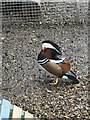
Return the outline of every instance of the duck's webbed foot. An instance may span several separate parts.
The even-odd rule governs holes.
[[[58,77],[54,78],[52,78],[50,79],[54,81],[54,82],[50,84],[55,85],[58,83]]]

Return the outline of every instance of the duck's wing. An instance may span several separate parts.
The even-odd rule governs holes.
[[[61,58],[57,60],[51,59],[50,58],[50,62],[57,63],[55,64],[63,63],[66,58]]]
[[[79,82],[79,81],[76,77],[75,73],[74,72],[70,70],[70,71],[64,74],[63,76],[64,77],[62,78],[67,77],[72,80],[73,83],[78,84]]]
[[[50,59],[50,61],[56,63],[56,64],[63,63],[72,63],[74,61],[72,59],[64,58],[61,58],[57,59]]]

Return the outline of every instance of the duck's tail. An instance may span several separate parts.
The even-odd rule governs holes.
[[[63,76],[66,76],[73,81],[74,84],[78,84],[79,82],[77,78],[76,77],[75,73],[72,73],[74,72],[70,70],[70,71],[64,74]]]

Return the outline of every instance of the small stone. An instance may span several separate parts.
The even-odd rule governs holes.
[[[25,99],[29,98],[27,97],[29,96],[24,96]]]
[[[6,37],[1,37],[1,40],[4,40],[5,38]]]
[[[48,93],[51,93],[53,91],[47,90]]]

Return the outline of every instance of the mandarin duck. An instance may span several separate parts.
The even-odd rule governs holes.
[[[56,78],[52,80],[54,80],[54,83],[51,84],[56,84],[58,83],[58,79],[61,78],[71,79],[73,83],[78,84],[79,82],[76,77],[75,73],[71,70],[69,69],[71,69],[70,64],[71,62],[72,64],[73,60],[69,58],[63,58],[59,57],[61,58],[57,57],[62,55],[62,53],[59,46],[55,43],[51,41],[47,40],[48,41],[43,41],[42,44],[42,48],[38,56],[37,61],[45,70],[52,74],[56,76]]]

